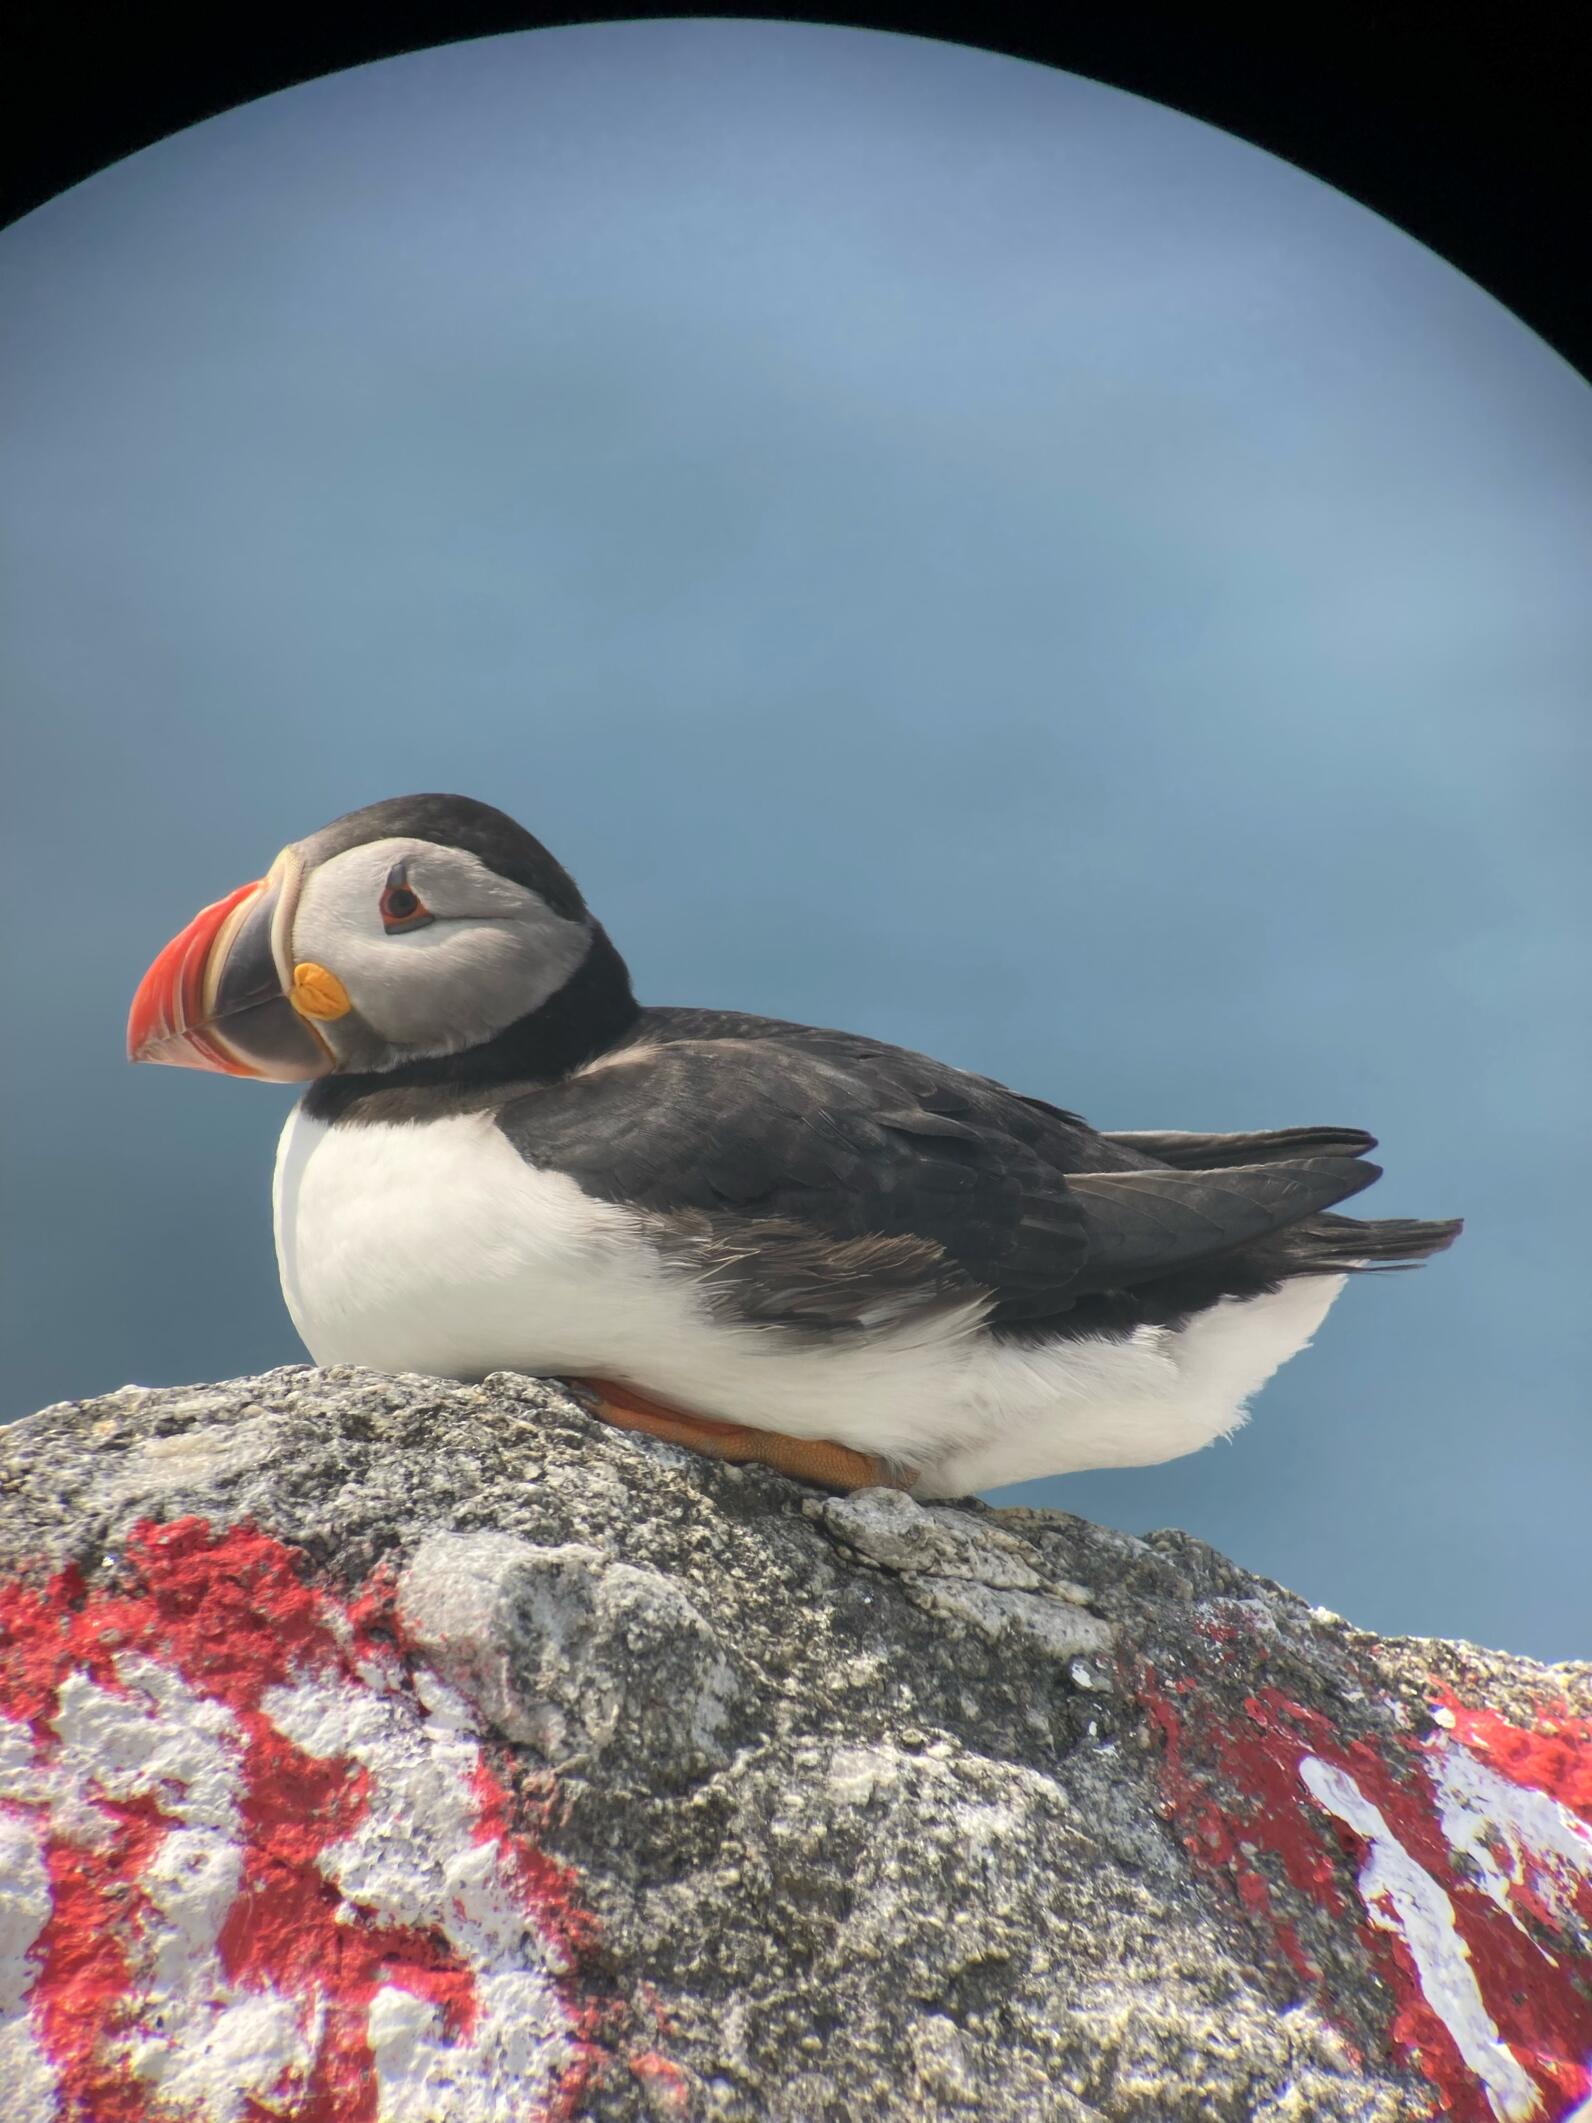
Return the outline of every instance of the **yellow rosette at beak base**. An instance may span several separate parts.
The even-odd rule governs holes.
[[[303,962],[295,966],[289,999],[294,1009],[305,1018],[324,1021],[337,1019],[348,1013],[352,1006],[346,990],[337,976],[328,969],[313,962]]]

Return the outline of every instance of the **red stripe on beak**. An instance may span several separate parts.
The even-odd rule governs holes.
[[[206,970],[219,932],[239,904],[264,886],[263,878],[240,887],[223,899],[205,908],[161,950],[140,984],[130,1011],[127,1039],[130,1060],[160,1062],[246,1077],[262,1074],[206,1034],[204,992]]]

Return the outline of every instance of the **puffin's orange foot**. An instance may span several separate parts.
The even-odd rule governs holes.
[[[866,1454],[828,1440],[802,1439],[771,1431],[689,1414],[654,1400],[630,1386],[596,1377],[571,1380],[599,1418],[624,1429],[640,1431],[713,1457],[743,1463],[758,1463],[826,1488],[843,1492],[870,1486],[912,1488],[917,1474],[904,1474],[880,1456]]]

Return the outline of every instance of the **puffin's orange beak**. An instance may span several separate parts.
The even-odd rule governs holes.
[[[241,887],[201,911],[158,955],[137,989],[128,1021],[128,1058],[276,1081],[301,1081],[325,1075],[335,1067],[334,1055],[310,1023],[310,1014],[341,1014],[328,1008],[306,1014],[292,999],[299,987],[289,968],[291,921],[300,882],[299,862],[289,849],[279,856],[266,877]]]

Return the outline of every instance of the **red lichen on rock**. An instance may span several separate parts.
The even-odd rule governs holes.
[[[1453,2123],[1555,2123],[1592,2094],[1592,1834],[1585,1826],[1592,1748],[1587,1722],[1551,1707],[1529,1728],[1434,1689],[1431,1731],[1344,1738],[1331,1719],[1267,1686],[1246,1695],[1238,1712],[1220,1709],[1216,1692],[1165,1681],[1149,1668],[1139,1676],[1139,1697],[1162,1741],[1161,1782],[1166,1807],[1195,1863],[1230,1880],[1241,1908],[1268,1926],[1282,1954],[1331,2016],[1335,2001],[1299,1938],[1306,1906],[1353,1933],[1393,1999],[1385,2031],[1391,2051],[1421,2069]]]
[[[1492,1769],[1523,1788],[1548,1794],[1592,1826],[1592,1718],[1579,1717],[1563,1701],[1540,1704],[1531,1727],[1518,1727],[1491,1709],[1467,1706],[1447,1687],[1434,1689],[1434,1707],[1452,1719],[1452,1735]]]
[[[635,2053],[629,2060],[629,2068],[633,2075],[647,2087],[651,2104],[658,2113],[686,2117],[690,2113],[692,2098],[690,2085],[679,2066],[655,2051]]]
[[[219,2053],[206,2078],[205,2035],[227,2013],[254,2008],[252,2057],[267,2079],[243,2088],[242,2114],[311,2123],[373,2123],[383,2105],[371,2014],[380,1994],[393,2071],[456,2055],[460,2072],[498,2070],[491,2056],[469,2053],[488,1979],[502,1985],[504,1967],[545,2005],[534,2113],[549,2120],[573,2114],[594,2064],[593,2009],[575,1998],[572,1977],[594,1934],[573,1877],[515,1826],[513,1796],[471,1735],[446,1722],[435,1731],[390,1638],[379,1635],[380,1594],[349,1604],[307,1583],[288,1547],[246,1527],[218,1533],[190,1519],[136,1529],[116,1589],[90,1589],[74,1568],[38,1587],[0,1586],[0,1823],[17,1841],[16,1896],[34,1921],[9,1986],[25,2000],[34,2067],[69,2123],[144,2123],[170,2074],[189,2074],[196,2107],[238,2065]],[[402,1807],[411,1784],[456,1831],[453,1848],[406,1847]],[[374,1823],[388,1836],[362,1873],[340,1874],[356,1837]],[[536,1942],[523,1967],[500,1948],[508,1936]],[[302,1724],[324,1711],[325,1744],[307,1745]]]

